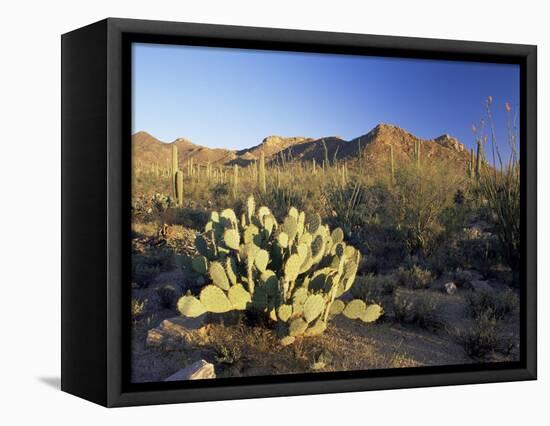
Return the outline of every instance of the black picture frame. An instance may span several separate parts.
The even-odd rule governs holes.
[[[108,407],[372,390],[527,380],[536,380],[537,296],[536,189],[537,121],[537,46],[383,36],[137,20],[110,18],[62,35],[62,374],[62,390]],[[129,293],[130,219],[130,153],[131,121],[130,42],[143,42],[310,52],[318,52],[520,64],[521,88],[520,104],[522,265],[521,276],[521,354],[519,362],[293,375],[146,384],[130,384],[129,379]]]

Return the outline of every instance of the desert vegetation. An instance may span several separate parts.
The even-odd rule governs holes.
[[[395,126],[380,125],[365,135],[347,142],[333,136],[320,139],[268,137],[259,145],[243,152],[200,147],[182,139],[166,145],[144,133],[134,134],[132,182],[132,267],[133,379],[137,381],[160,381],[201,359],[213,364],[217,377],[279,374],[377,368],[391,368],[513,360],[519,357],[519,158],[516,123],[510,104],[504,106],[509,118],[508,139],[511,155],[503,159],[492,124],[492,98],[487,98],[485,119],[472,127],[476,150],[469,150],[448,134],[432,140],[422,140]]]

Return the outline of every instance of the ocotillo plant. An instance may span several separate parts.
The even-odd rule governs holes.
[[[266,191],[266,180],[265,159],[265,155],[263,151],[262,151],[260,155],[260,159],[258,173],[258,184],[260,192],[265,193]]]
[[[178,207],[182,207],[183,203],[183,172],[179,170],[176,173],[175,181],[176,193],[176,203]]]
[[[173,191],[172,191],[175,198],[177,196],[176,189],[176,172],[177,172],[179,168],[178,161],[178,149],[175,143],[173,144],[172,145],[172,185]]]

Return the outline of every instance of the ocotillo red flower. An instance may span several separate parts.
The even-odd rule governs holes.
[[[505,108],[506,112],[510,112],[511,110],[511,104],[508,102],[505,103]]]
[[[491,105],[493,100],[492,96],[488,96],[487,100],[487,104],[490,105]]]

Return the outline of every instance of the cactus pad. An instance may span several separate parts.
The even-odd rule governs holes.
[[[345,307],[345,303],[341,300],[337,299],[338,300],[334,300],[330,307],[329,311],[329,315],[334,316],[341,314]]]
[[[228,278],[232,286],[236,284],[238,280],[237,275],[237,269],[235,261],[232,257],[227,257],[225,263],[225,271]]]
[[[309,337],[321,335],[325,331],[327,327],[327,323],[320,319],[318,319],[315,323],[306,330],[304,334],[305,336]]]
[[[305,320],[309,323],[318,318],[321,313],[325,307],[325,302],[323,296],[319,294],[315,295],[310,295],[304,304],[303,311],[304,316]]]
[[[289,336],[293,337],[295,336],[302,335],[306,330],[308,326],[307,322],[306,322],[301,318],[296,318],[290,322],[289,329]]]
[[[297,219],[291,216],[287,216],[284,221],[282,227],[282,229],[288,236],[289,243],[290,245],[296,236],[297,232]]]
[[[382,307],[376,304],[370,304],[372,305],[368,305],[365,312],[360,318],[362,321],[368,323],[376,321],[383,313],[383,311]]]
[[[277,312],[277,316],[280,320],[285,322],[289,319],[292,314],[292,306],[287,304],[283,304],[278,308]]]
[[[208,263],[206,257],[202,256],[199,256],[192,259],[192,269],[201,274],[206,274],[206,273],[208,269]]]
[[[206,309],[202,303],[194,296],[187,295],[180,298],[177,303],[177,308],[180,313],[184,316],[194,318],[199,316],[205,313]]]
[[[309,215],[306,217],[305,222],[305,226],[309,233],[313,234],[317,233],[318,230],[321,225],[321,218],[319,214],[315,213],[316,214]]]
[[[209,254],[208,246],[206,241],[204,237],[198,234],[195,240],[195,246],[198,252],[203,256],[208,256]]]
[[[347,318],[352,319],[358,319],[366,315],[366,305],[363,301],[358,299],[354,299],[345,306],[343,313]]]
[[[230,302],[234,309],[239,310],[245,310],[247,306],[251,301],[251,296],[249,292],[247,292],[241,284],[236,284],[229,289],[228,293],[228,297]]]
[[[229,311],[233,309],[232,305],[230,301],[225,294],[219,287],[212,285],[208,285],[202,289],[200,293],[200,303],[205,307],[207,311],[215,313],[224,313]]]
[[[237,222],[238,224],[237,218],[235,212],[231,209],[226,209],[221,212],[220,216],[220,220],[226,228],[237,228]]]
[[[288,258],[284,267],[285,278],[290,281],[296,280],[300,270],[301,262],[300,258],[297,254],[293,254]]]
[[[246,209],[248,221],[250,223],[255,212],[255,201],[253,196],[249,196],[247,200]]]
[[[287,234],[284,232],[280,232],[277,238],[277,241],[280,247],[282,248],[286,248],[288,247],[289,239],[288,234]]]
[[[265,250],[262,249],[257,252],[255,256],[254,263],[257,269],[262,273],[266,271],[267,265],[269,261],[269,253]]]
[[[235,250],[239,250],[240,240],[238,231],[235,229],[228,229],[224,232],[223,237],[223,239],[226,246],[231,249]]]
[[[331,236],[332,242],[335,244],[342,242],[344,238],[344,234],[341,228],[337,227],[339,228],[336,228],[332,231]]]
[[[225,272],[224,267],[220,263],[215,261],[216,262],[211,262],[209,267],[208,272],[214,284],[223,290],[228,290],[230,286],[229,281]]]

